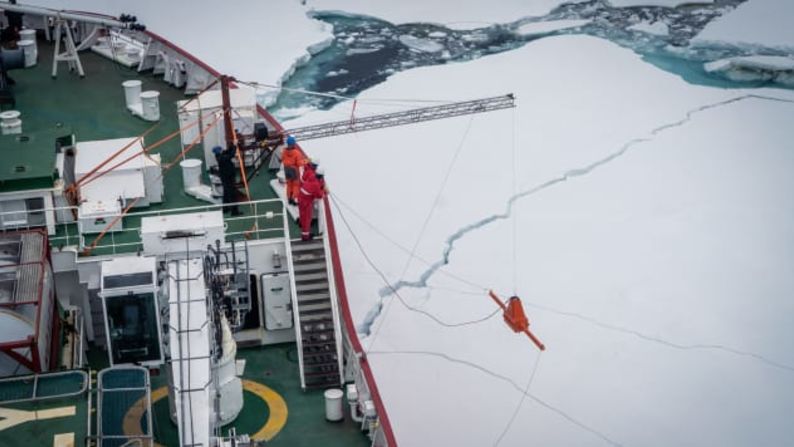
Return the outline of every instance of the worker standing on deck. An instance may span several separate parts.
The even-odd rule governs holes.
[[[320,182],[316,176],[314,170],[307,170],[303,180],[300,185],[298,202],[299,206],[299,218],[301,230],[301,240],[307,241],[312,239],[311,226],[313,218],[314,201],[323,197],[324,193],[324,189]]]
[[[19,40],[19,31],[21,31],[23,27],[23,13],[5,10],[4,13],[8,25],[0,34],[0,39],[2,44],[15,42]],[[16,0],[10,0],[8,4],[16,5]]]
[[[231,145],[225,152],[218,146],[212,148],[218,164],[218,174],[221,180],[223,191],[223,205],[237,203],[237,192],[235,183],[236,177],[236,169],[233,162],[235,154],[235,149]],[[233,216],[237,216],[241,214],[237,205],[223,207],[225,212],[229,211]]]
[[[286,140],[286,147],[282,152],[281,159],[284,170],[286,182],[286,194],[289,203],[293,205],[297,204],[299,194],[301,179],[300,169],[306,163],[303,154],[296,148],[296,140],[293,136],[289,136]]]

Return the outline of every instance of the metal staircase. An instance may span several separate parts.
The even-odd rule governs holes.
[[[308,242],[297,240],[291,241],[291,254],[294,277],[295,300],[297,304],[294,312],[296,321],[299,358],[302,371],[302,387],[307,388],[326,388],[339,386],[341,382],[341,346],[339,334],[339,319],[332,290],[333,281],[329,279],[328,263],[326,261],[326,248],[321,237]]]

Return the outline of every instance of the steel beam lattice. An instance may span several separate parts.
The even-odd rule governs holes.
[[[428,121],[458,116],[487,112],[515,107],[515,98],[513,94],[508,94],[500,96],[426,107],[391,113],[375,115],[296,128],[285,130],[285,134],[294,136],[299,141],[335,136],[351,133]]]

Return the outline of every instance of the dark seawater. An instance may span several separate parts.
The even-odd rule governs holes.
[[[316,12],[313,17],[333,25],[335,38],[329,47],[316,54],[287,80],[284,87],[330,93],[350,97],[384,81],[392,74],[412,68],[467,61],[515,49],[539,39],[561,35],[587,35],[605,39],[636,52],[647,62],[661,69],[675,74],[690,83],[725,88],[749,88],[765,86],[787,88],[792,87],[768,82],[734,82],[719,74],[705,72],[703,63],[718,59],[751,54],[751,50],[726,45],[692,48],[688,43],[710,22],[745,0],[717,0],[714,4],[698,5],[684,5],[676,8],[654,7],[614,8],[602,0],[593,0],[587,2],[563,5],[541,17],[523,18],[511,23],[493,25],[471,30],[453,30],[437,24],[417,23],[398,25],[372,17]],[[308,106],[326,110],[341,100],[337,98],[311,96],[301,93],[282,91],[275,105],[269,108],[277,113],[281,110]],[[591,22],[583,26],[540,34],[524,35],[517,32],[521,26],[529,23],[582,18]],[[658,36],[628,28],[639,21],[664,22],[669,30],[668,35]],[[780,51],[770,49],[762,54],[783,55]]]

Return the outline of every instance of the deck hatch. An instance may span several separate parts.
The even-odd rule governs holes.
[[[97,423],[99,447],[128,445],[147,446],[154,446],[152,427],[150,381],[149,373],[145,368],[134,366],[117,366],[101,371],[98,375],[98,400]],[[128,420],[127,415],[132,412],[139,415],[146,415],[141,422]]]

